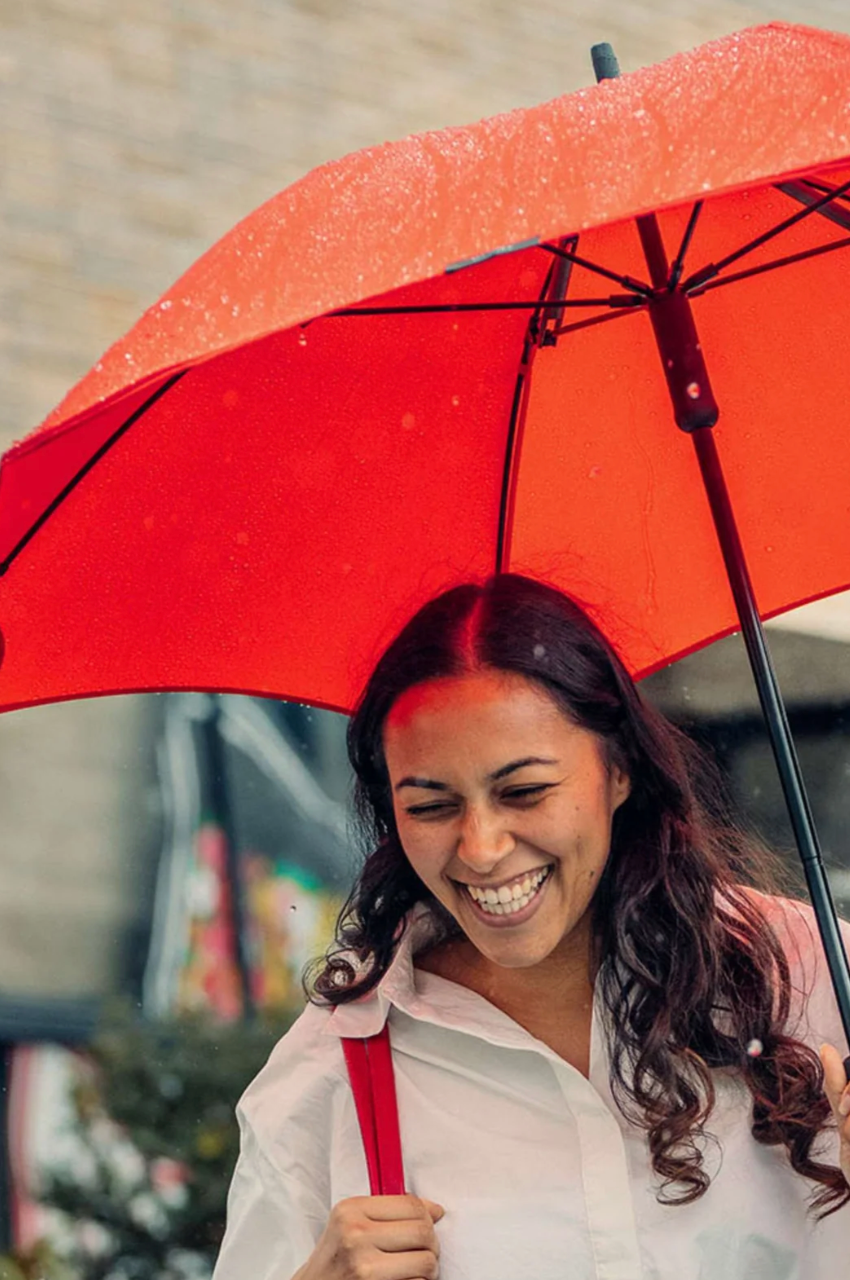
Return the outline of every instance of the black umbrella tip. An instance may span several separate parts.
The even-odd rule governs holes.
[[[617,78],[621,75],[618,61],[610,43],[604,42],[593,45],[591,49],[591,57],[597,82],[607,79]]]

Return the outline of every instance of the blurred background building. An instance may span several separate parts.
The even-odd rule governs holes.
[[[850,13],[842,0],[541,0],[533,6],[506,0],[204,0],[30,0],[0,5],[0,450],[35,427],[63,394],[201,252],[251,209],[321,162],[370,144],[546,100],[591,83],[590,44],[609,39],[627,71],[748,25],[779,19],[850,32]],[[154,1015],[181,1004],[237,1012],[246,981],[237,946],[216,934],[216,912],[233,885],[223,830],[243,860],[242,913],[252,921],[245,946],[264,957],[250,995],[262,1004],[293,998],[293,973],[326,930],[352,875],[354,856],[344,824],[348,782],[341,717],[247,698],[165,695],[112,698],[33,709],[0,716],[0,1040],[3,1044],[84,1036],[104,996],[123,991]],[[780,678],[799,732],[803,763],[842,906],[850,907],[850,866],[844,836],[850,816],[850,607],[843,598],[802,610],[771,631]],[[649,696],[704,735],[717,751],[751,820],[783,847],[791,844],[740,643],[734,637],[648,680]]]

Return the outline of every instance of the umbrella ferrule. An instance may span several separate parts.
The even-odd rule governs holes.
[[[678,291],[670,292],[665,289],[657,292],[650,301],[648,308],[674,411],[675,420],[680,429],[688,433],[704,427],[713,427],[719,418],[719,409],[714,397],[689,301],[685,295]]]

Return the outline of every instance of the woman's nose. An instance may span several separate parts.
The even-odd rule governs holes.
[[[488,874],[513,848],[515,843],[514,838],[501,819],[496,814],[485,814],[475,810],[469,810],[465,816],[457,852],[460,859],[481,874]]]

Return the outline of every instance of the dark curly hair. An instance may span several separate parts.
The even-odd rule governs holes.
[[[792,991],[789,961],[752,888],[790,896],[790,881],[779,858],[730,820],[716,766],[694,742],[643,700],[612,646],[578,605],[553,587],[518,574],[501,574],[481,584],[463,584],[424,605],[379,660],[349,724],[347,747],[356,777],[355,808],[369,850],[358,879],[340,915],[334,948],[308,971],[304,987],[313,1002],[337,1005],[364,995],[380,981],[393,957],[406,915],[417,902],[427,902],[447,937],[460,928],[410,868],[397,833],[381,735],[386,717],[401,693],[426,680],[486,668],[520,674],[544,688],[572,722],[600,736],[610,761],[626,771],[631,793],[615,812],[610,854],[592,903],[592,923],[600,960],[598,979],[606,1008],[612,1092],[623,1116],[646,1130],[661,1203],[686,1204],[704,1195],[710,1183],[699,1142],[716,1101],[711,1069],[731,1069],[744,1080],[753,1097],[751,1135],[762,1145],[785,1145],[793,1169],[820,1186],[810,1203],[824,1218],[850,1201],[850,1189],[840,1169],[811,1159],[812,1142],[832,1120],[820,1060],[810,1047],[786,1034]],[[747,1046],[755,1038],[764,1045],[760,1057],[748,1057]]]

